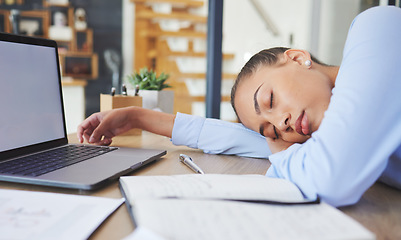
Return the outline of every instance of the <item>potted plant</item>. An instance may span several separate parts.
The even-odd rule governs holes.
[[[169,79],[169,75],[164,73],[164,72],[157,76],[156,72],[151,69],[145,68],[138,70],[140,71],[127,76],[125,80],[126,80],[128,95],[135,95],[137,94],[143,98],[143,107],[145,108],[159,110],[169,113],[173,113],[174,97],[174,91],[161,91],[167,88],[171,88],[171,86],[165,82]]]

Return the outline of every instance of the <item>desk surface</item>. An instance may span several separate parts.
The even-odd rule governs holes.
[[[181,152],[192,157],[201,168],[207,173],[244,174],[265,174],[270,164],[268,160],[246,158],[233,156],[213,155],[204,154],[200,151],[187,148],[174,146],[168,138],[155,135],[144,131],[140,136],[122,136],[114,139],[113,145],[127,147],[137,147],[159,149],[165,149],[169,152],[160,160],[134,172],[132,175],[161,175],[184,174],[194,174],[191,170],[178,161],[178,157]],[[389,187],[380,183],[376,183],[367,191],[356,205],[341,208],[339,209],[358,221],[367,228],[376,234],[377,239],[401,239],[401,191]],[[123,205],[105,221],[91,237],[90,239],[120,239],[130,234],[134,229],[132,222],[129,216],[127,208]],[[80,194],[116,198],[122,198],[117,181],[100,190],[93,192],[60,189],[48,187],[33,186],[21,184],[0,183],[0,188],[5,189],[13,189],[54,192],[73,194]],[[69,138],[72,143],[77,142],[75,135],[70,135]]]

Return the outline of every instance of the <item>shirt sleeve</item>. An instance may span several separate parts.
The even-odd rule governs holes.
[[[299,187],[306,196],[312,197],[318,194],[323,201],[335,206],[347,205],[356,203],[367,189],[379,178],[386,166],[389,157],[401,143],[401,100],[400,96],[401,82],[401,68],[399,64],[399,58],[401,54],[401,9],[393,7],[376,7],[363,12],[354,20],[349,31],[343,54],[343,59],[330,103],[319,128],[305,144],[294,144],[285,151],[273,155],[268,158],[274,167],[268,170],[267,175],[289,179]]]
[[[199,116],[188,115],[181,113],[177,113],[174,124],[172,135],[172,142],[176,145],[184,145],[192,148],[201,149],[206,153],[213,154],[220,154],[235,155],[247,157],[266,158],[271,154],[266,139],[261,135],[249,129],[238,123],[233,123],[215,119],[204,118]]]

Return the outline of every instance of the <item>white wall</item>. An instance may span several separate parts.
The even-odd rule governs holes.
[[[317,56],[320,60],[328,64],[339,65],[342,59],[342,52],[350,24],[359,12],[360,6],[360,0],[322,0],[321,8],[320,23],[319,46]]]
[[[223,41],[222,45],[224,53],[235,53],[235,59],[223,63],[223,72],[238,73],[251,56],[263,49],[277,46],[294,47],[307,49],[309,45],[310,25],[310,0],[257,0],[262,9],[278,31],[277,35],[273,34],[255,8],[250,0],[224,0],[223,25]],[[221,105],[221,118],[227,120],[236,120],[235,115],[229,103]],[[229,95],[233,82],[222,85],[222,92]],[[199,115],[205,111],[198,103],[195,109],[200,109],[195,113]],[[289,41],[292,34],[292,45]]]
[[[133,55],[134,51],[133,52],[134,44],[134,26],[133,26],[135,14],[134,8],[134,4],[129,0],[123,0],[123,7],[122,11],[123,17],[122,16],[123,21],[122,26],[123,31],[122,36],[122,50],[123,66],[122,77],[129,75],[133,72],[133,63],[134,59]]]
[[[238,72],[250,56],[265,48],[278,46],[282,46],[302,48],[306,49],[309,43],[310,21],[310,0],[258,0],[264,11],[269,17],[278,30],[279,34],[275,37],[269,30],[263,20],[258,14],[249,0],[239,0],[231,1],[227,0],[224,2],[223,37],[223,52],[236,53],[236,58],[231,67],[233,72]],[[293,44],[290,46],[290,35],[293,34]]]

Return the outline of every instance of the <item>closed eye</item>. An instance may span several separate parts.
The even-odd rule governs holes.
[[[271,92],[270,101],[270,108],[274,107],[273,106],[273,92]]]
[[[276,128],[277,127],[273,126],[273,130],[276,138],[274,139],[278,139],[279,138],[278,134],[276,130]]]
[[[262,136],[268,137],[274,139],[278,139],[279,137],[279,135],[278,135],[276,127],[273,125],[271,125],[266,128],[266,133],[268,134],[265,134],[265,127],[262,123],[262,125],[260,125],[259,132]]]

